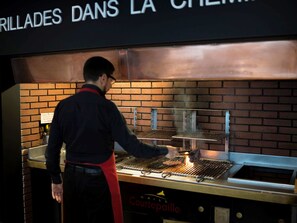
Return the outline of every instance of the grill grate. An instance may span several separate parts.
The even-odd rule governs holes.
[[[137,170],[143,173],[161,173],[162,178],[168,177],[174,175],[178,176],[193,177],[198,181],[205,179],[209,179],[211,180],[219,178],[223,174],[232,167],[232,162],[228,161],[204,159],[202,158],[191,163],[188,155],[176,157],[170,160],[164,157],[160,158],[144,159],[129,157],[116,165],[118,169],[124,169]],[[172,166],[164,164],[165,161],[176,161],[180,163]]]

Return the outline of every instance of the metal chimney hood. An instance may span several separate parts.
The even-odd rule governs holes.
[[[79,82],[83,81],[82,70],[85,60],[92,56],[102,56],[112,61],[116,68],[115,75],[119,80],[197,80],[270,80],[297,79],[297,40],[286,41],[273,41],[251,42],[220,44],[175,46],[150,47],[108,50],[97,50],[85,52],[76,52],[17,58],[12,58],[12,65],[16,83],[63,82]]]

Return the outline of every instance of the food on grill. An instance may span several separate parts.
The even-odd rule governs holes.
[[[178,160],[166,160],[168,161],[164,161],[163,164],[169,166],[173,166],[180,165],[182,162]]]
[[[183,157],[176,157],[172,159],[164,158],[162,158],[156,161],[152,162],[148,165],[148,168],[155,169],[162,169],[170,167],[179,165],[183,163],[185,158]]]

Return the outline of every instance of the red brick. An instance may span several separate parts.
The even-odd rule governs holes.
[[[277,119],[264,119],[263,122],[264,125],[277,126],[291,126],[291,120]]]
[[[247,125],[230,125],[230,131],[233,132],[239,131],[244,132],[249,130],[249,126]]]
[[[289,97],[279,97],[279,103],[282,104],[297,104],[297,97],[291,97],[293,96]]]
[[[131,83],[129,82],[116,82],[113,86],[112,88],[116,88],[114,89],[119,88],[130,88],[131,87]]]
[[[23,136],[31,134],[31,129],[23,129],[25,130],[21,130],[21,136]]]
[[[36,83],[32,84],[20,84],[20,88],[21,90],[28,89],[28,90],[33,89],[38,89],[38,84],[34,84]]]
[[[122,101],[122,106],[135,107],[137,107],[141,106],[141,102],[139,101]]]
[[[264,133],[263,136],[263,140],[268,140],[281,141],[285,141],[287,142],[291,140],[291,136],[290,135],[282,134],[272,134]]]
[[[224,124],[225,122],[225,121],[224,117],[210,117],[210,123],[220,123]]]
[[[208,102],[206,101],[213,102],[222,102],[222,98],[224,97],[217,95],[198,95],[198,100],[196,101],[204,101]]]
[[[70,83],[56,83],[56,87],[54,88],[59,89],[65,89],[70,88]]]
[[[144,101],[140,103],[142,104],[140,105],[147,107],[161,107],[162,103],[163,102],[158,102],[150,101],[152,102]]]
[[[20,95],[21,97],[28,96],[30,95],[30,91],[28,90],[20,90]]]
[[[56,100],[60,101],[67,98],[71,96],[72,95],[56,95]]]
[[[27,148],[31,148],[32,146],[31,142],[25,142],[23,143],[22,141],[21,146],[23,149]]]
[[[253,81],[250,86],[252,87],[250,88],[278,88],[278,82],[276,81]]]
[[[31,133],[34,134],[38,134],[36,133],[40,134],[39,130],[40,132],[39,128],[31,128]]]
[[[163,115],[163,120],[175,120],[175,119],[174,115],[167,114],[169,115]]]
[[[152,83],[150,82],[131,82],[131,87],[133,88],[137,87],[135,88],[151,88],[152,87]]]
[[[174,83],[174,87],[178,88],[181,87],[185,87],[189,88],[193,87],[197,87],[197,83],[194,81],[175,81]]]
[[[210,90],[210,94],[226,95],[234,95],[235,90],[232,88],[213,88],[211,89]]]
[[[40,111],[40,113],[49,113],[54,112],[54,108],[41,108]]]
[[[223,126],[222,124],[212,123],[201,123],[201,128],[204,130],[214,130],[221,131],[223,130]]]
[[[54,89],[55,88],[55,84],[51,83],[40,83],[39,85],[39,89]]]
[[[259,126],[250,126],[250,130],[251,132],[255,132],[270,133],[276,133],[277,131],[277,127],[273,126],[265,126],[261,125]]]
[[[297,143],[280,142],[278,146],[279,148],[284,149],[292,149],[296,150],[297,146]]]
[[[64,94],[73,95],[76,93],[75,90],[76,89],[64,89]]]
[[[129,95],[112,95],[112,100],[123,100],[130,101],[131,100],[131,96]]]
[[[30,97],[21,97],[20,99],[20,103],[33,102],[38,102],[38,97],[36,96],[32,97],[34,96]]]
[[[201,95],[208,95],[209,93],[209,88],[186,88],[185,91],[186,89],[186,94],[190,94]]]
[[[150,94],[148,95],[162,94],[162,89],[141,89],[141,94]],[[166,91],[170,91],[172,89],[166,89]]]
[[[152,82],[152,87],[155,88],[172,88],[173,86],[173,82],[169,82],[165,81],[167,82]]]
[[[243,110],[234,110],[232,111],[231,112],[231,116],[234,117],[249,117],[249,111]]]
[[[38,134],[32,134],[34,135],[22,136],[21,138],[23,143],[24,142],[38,140],[40,139],[40,135]]]
[[[264,89],[263,94],[264,95],[279,96],[291,96],[292,92],[292,90],[290,89]]]
[[[30,107],[30,103],[22,103],[20,104],[20,108],[21,110],[25,109],[29,109]]]
[[[40,96],[39,99],[40,102],[47,101],[55,101],[56,100],[55,96]]]
[[[48,103],[46,102],[39,102],[37,103],[31,103],[31,108],[44,108],[48,107]]]
[[[30,116],[22,116],[21,118],[20,116],[21,123],[28,122],[30,122]]]
[[[40,114],[36,115],[32,115],[30,116],[31,120],[31,122],[34,121],[32,122],[36,121],[40,121]]]
[[[159,126],[157,127],[174,127],[174,122],[170,121],[158,121],[157,125]]]
[[[290,134],[295,135],[297,132],[297,128],[293,128],[283,127],[279,127],[279,133],[288,134]]]
[[[59,102],[57,101],[53,101],[55,102],[48,102],[48,106],[51,107],[56,107]]]
[[[287,105],[275,104],[264,104],[263,106],[263,110],[278,111],[290,111],[291,109],[291,105]]]
[[[139,120],[137,121],[138,125],[145,126],[151,126],[151,121],[149,120]]]
[[[155,101],[172,101],[173,100],[173,96],[171,95],[152,95],[152,100]]]
[[[111,88],[108,92],[107,94],[109,95],[118,94],[122,94],[122,88],[121,90],[120,88]],[[131,89],[123,89],[123,90],[129,90]],[[123,94],[125,94],[124,91],[123,92]]]
[[[30,95],[32,96],[36,96],[47,95],[47,90],[30,90]]]
[[[223,84],[224,87],[230,87],[241,88],[245,88],[249,87],[249,82],[245,81],[224,81]]]
[[[211,88],[218,87],[222,87],[222,82],[220,81],[199,81],[198,83],[198,87],[207,87]]]
[[[235,152],[248,153],[261,154],[261,148],[257,147],[250,147],[238,146],[240,147],[236,147]]]
[[[53,90],[48,90],[48,95],[59,95],[63,94],[63,89],[51,89]]]
[[[34,115],[39,114],[39,110],[37,109],[29,109],[27,110],[22,110],[20,111],[20,115],[23,116]]]
[[[41,139],[37,140],[31,142],[32,147],[35,147],[41,145],[42,141]]]
[[[224,151],[225,149],[226,148],[222,145],[216,145],[212,144],[208,147],[210,147],[210,150],[219,151]]]
[[[239,102],[244,103],[242,102],[247,102],[249,101],[249,97],[247,96],[224,96],[223,99],[224,102],[233,102],[237,103]]]
[[[249,96],[256,95],[262,95],[262,89],[237,89],[236,87],[235,92],[235,94],[238,95],[245,95]]]
[[[296,89],[297,83],[297,81],[295,80],[292,80],[288,81],[280,81],[279,86],[280,84],[280,88],[289,88]]]
[[[151,95],[131,95],[131,100],[142,101],[151,101],[152,100]]]
[[[125,94],[140,94],[141,93],[141,89],[139,88],[130,88],[128,89],[122,89],[122,92],[120,93]]]
[[[255,147],[261,147],[272,148],[276,148],[277,146],[277,142],[272,141],[256,140],[249,140],[249,145]]]
[[[289,150],[287,150],[281,149],[283,150],[277,149],[273,149],[263,148],[262,153],[268,155],[283,156],[289,156],[290,154]]]
[[[250,113],[250,117],[266,118],[277,118],[278,114],[277,112],[273,112],[259,111],[251,111]]]
[[[25,122],[27,123],[21,123],[21,129],[23,129],[34,128],[39,127],[39,122],[27,122],[29,123]]]
[[[276,103],[278,102],[278,98],[276,97],[270,96],[272,97],[266,96],[251,96],[250,99],[251,102],[254,103]]]
[[[262,110],[262,104],[245,103],[236,103],[236,109],[251,110]]]
[[[236,138],[249,139],[261,139],[261,133],[247,132],[236,132],[234,133],[236,137]]]
[[[174,101],[185,101],[183,102],[190,101],[196,101],[196,95],[174,95]]]
[[[279,117],[285,119],[289,119],[296,120],[297,118],[297,112],[279,112]]]
[[[113,103],[115,103],[115,105],[119,107],[119,106],[123,106],[123,105],[122,101],[114,101],[113,99]],[[110,99],[109,98],[109,100],[110,100]]]
[[[220,109],[229,110],[233,110],[235,106],[234,103],[210,103],[210,108],[213,109]]]
[[[258,118],[241,118],[237,117],[239,118],[235,118],[235,123],[237,124],[241,124],[254,125],[258,125],[262,124],[262,119]]]
[[[245,139],[239,139],[237,138],[233,139],[234,138],[231,139],[232,145],[244,146],[248,146],[249,144],[249,140]]]

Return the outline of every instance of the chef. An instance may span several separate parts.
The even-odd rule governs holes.
[[[51,125],[49,141],[46,151],[46,167],[50,174],[52,181],[52,197],[59,202],[63,202],[64,212],[63,214],[65,223],[73,223],[77,222],[96,223],[100,222],[109,223],[123,223],[122,205],[118,180],[116,171],[114,153],[114,142],[116,141],[129,153],[137,157],[147,158],[159,156],[164,156],[171,158],[177,155],[177,151],[173,147],[167,146],[162,147],[154,145],[150,145],[140,142],[133,133],[129,130],[121,113],[113,102],[105,98],[105,94],[110,90],[115,80],[113,76],[114,68],[113,63],[102,57],[96,56],[88,59],[85,63],[83,70],[83,74],[85,83],[78,93],[61,101],[56,107]],[[64,176],[62,180],[60,165],[60,151],[63,143],[66,143],[66,156]]]

